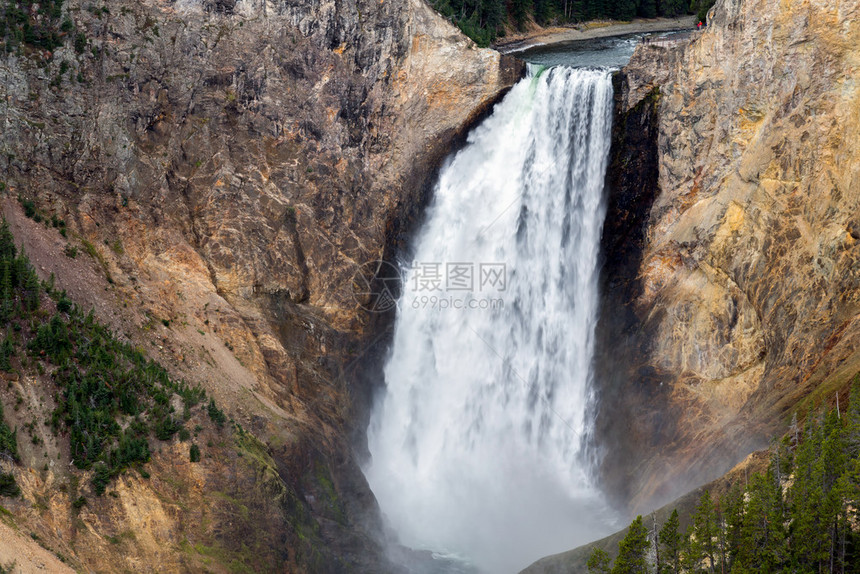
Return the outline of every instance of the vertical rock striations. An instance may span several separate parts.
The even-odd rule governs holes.
[[[608,382],[597,423],[608,447],[603,463],[607,477],[625,469],[612,483],[616,492],[643,505],[666,500],[684,487],[719,475],[787,421],[803,399],[823,400],[859,370],[860,254],[857,213],[860,206],[860,151],[853,135],[860,132],[860,2],[828,0],[798,3],[773,0],[723,0],[716,3],[708,29],[671,49],[641,45],[623,74],[622,134],[617,141],[635,145],[635,150],[616,148],[612,206],[605,235],[607,298],[604,307],[603,345],[613,341],[615,358],[620,354],[614,332],[621,327],[623,364],[604,368]],[[640,463],[632,468],[627,461],[633,452]],[[618,229],[629,234],[629,241],[618,240]]]

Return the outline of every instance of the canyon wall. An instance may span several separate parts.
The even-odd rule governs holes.
[[[598,361],[602,389],[597,432],[603,443],[603,474],[611,491],[635,510],[654,506],[719,475],[786,426],[794,412],[833,398],[860,368],[860,305],[860,149],[855,142],[860,126],[860,1],[718,0],[705,31],[671,45],[642,45],[617,80],[617,116],[613,168],[610,173],[610,207],[604,238],[604,298]]]
[[[379,527],[378,509],[358,467],[350,435],[361,429],[370,390],[360,368],[362,358],[384,335],[385,319],[364,311],[352,293],[352,279],[360,264],[390,255],[420,212],[434,170],[465,130],[523,74],[523,63],[477,47],[420,0],[285,1],[281,0],[117,0],[104,4],[67,0],[62,12],[80,34],[52,52],[25,45],[0,58],[1,164],[5,214],[44,279],[54,272],[57,284],[128,340],[162,362],[175,377],[202,384],[254,440],[211,438],[216,453],[192,469],[177,444],[163,445],[154,455],[152,481],[126,476],[112,494],[73,514],[61,485],[75,478],[58,445],[58,463],[43,466],[35,448],[15,470],[24,493],[20,501],[3,501],[20,525],[78,568],[103,570],[226,569],[234,562],[256,569],[300,571],[380,571],[391,568],[371,532]],[[33,200],[40,213],[65,220],[69,233],[62,236],[24,217],[16,198]],[[53,394],[49,379],[35,376],[17,383],[34,408]]]

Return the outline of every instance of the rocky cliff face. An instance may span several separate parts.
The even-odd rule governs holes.
[[[721,0],[716,3],[708,30],[673,47],[641,46],[623,75],[618,111],[625,122],[634,117],[643,127],[628,124],[626,134],[638,132],[638,154],[616,148],[616,169],[605,247],[606,255],[603,345],[625,360],[603,369],[606,381],[598,427],[608,446],[603,467],[616,493],[640,506],[664,501],[685,487],[712,479],[764,441],[800,407],[831,398],[860,367],[858,305],[860,294],[860,252],[857,214],[860,203],[860,151],[853,135],[860,132],[860,1],[781,2],[774,0]],[[630,235],[630,242],[616,241],[619,231]],[[631,468],[627,461],[634,452],[640,464]]]
[[[6,201],[4,213],[23,222],[14,228],[44,275],[55,272],[58,282],[131,341],[145,346],[177,376],[204,384],[240,424],[261,439],[263,452],[229,480],[220,475],[235,461],[227,455],[202,478],[161,460],[184,488],[227,492],[244,511],[262,507],[266,526],[227,528],[236,520],[226,515],[210,516],[203,530],[218,534],[221,543],[243,548],[304,544],[304,553],[266,554],[266,565],[279,569],[335,571],[349,563],[353,569],[381,570],[380,550],[364,532],[375,527],[375,505],[355,462],[349,438],[369,389],[355,383],[357,365],[385,323],[362,310],[352,294],[352,278],[359,264],[384,257],[406,232],[423,202],[430,176],[452,144],[522,73],[522,63],[476,47],[420,0],[296,2],[277,0],[117,0],[106,5],[67,0],[64,12],[86,41],[75,49],[70,38],[51,54],[25,46],[0,59],[2,123],[0,167],[7,195],[33,199],[42,213],[62,218],[69,224],[68,243],[92,254],[88,275],[64,260],[65,238],[33,232],[14,201]],[[74,563],[97,570],[185,567],[181,523],[200,519],[198,501],[150,483],[129,482],[117,489],[117,506],[136,499],[168,496],[172,505],[153,522],[141,512],[102,512],[115,521],[107,528],[86,511],[76,518],[53,506],[26,518],[34,531],[65,532],[52,527],[72,520],[82,539],[66,550]],[[136,532],[139,544],[113,545],[104,542],[107,532]],[[25,488],[25,499],[52,486],[50,473]],[[197,550],[218,569],[236,555]]]

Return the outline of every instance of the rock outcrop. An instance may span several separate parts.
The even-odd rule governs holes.
[[[352,293],[352,278],[360,264],[388,256],[419,213],[434,169],[458,138],[523,73],[522,62],[477,47],[420,0],[287,1],[283,0],[117,0],[103,7],[78,0],[67,0],[63,13],[82,36],[49,53],[25,45],[0,58],[1,178],[8,196],[33,199],[40,211],[68,222],[68,242],[93,256],[87,275],[63,262],[64,238],[33,233],[10,198],[3,211],[20,222],[14,228],[46,279],[53,271],[59,283],[132,342],[147,346],[175,375],[204,385],[240,424],[266,443],[260,464],[222,481],[216,464],[206,478],[179,469],[178,483],[192,490],[228,488],[238,507],[261,511],[267,518],[258,532],[227,527],[230,516],[216,515],[206,527],[243,548],[254,548],[255,537],[283,536],[283,545],[306,542],[309,523],[319,545],[280,563],[272,554],[270,567],[314,571],[385,570],[380,548],[366,533],[379,524],[375,503],[359,471],[349,434],[360,425],[369,390],[360,380],[359,361],[378,339],[385,321],[362,310]],[[105,512],[112,532],[134,531],[153,544],[103,545],[103,524],[85,512],[74,519],[53,507],[25,518],[34,532],[73,519],[80,534],[70,561],[97,570],[182,567],[183,541],[176,539],[177,524],[199,518],[192,495],[189,510],[164,512],[152,523],[139,513]],[[166,494],[156,484],[130,480],[117,489],[117,504]],[[51,486],[48,474],[25,486],[25,497]],[[262,506],[247,502],[274,488],[281,494]],[[217,566],[234,555],[214,553],[207,558]],[[270,482],[253,480],[254,472],[277,474]],[[159,469],[172,465],[156,456]]]
[[[684,489],[714,478],[766,441],[800,408],[831,398],[860,368],[860,252],[857,214],[860,203],[860,151],[853,136],[860,131],[860,2],[828,0],[794,3],[771,0],[718,0],[706,30],[674,46],[640,46],[619,82],[624,85],[618,104],[623,129],[639,148],[635,150],[616,148],[611,205],[604,242],[606,294],[600,338],[616,359],[602,363],[604,381],[597,433],[605,440],[604,472],[613,491],[639,509],[672,499]],[[617,241],[619,233],[629,234],[630,241]]]

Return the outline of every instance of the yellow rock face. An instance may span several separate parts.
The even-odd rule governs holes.
[[[860,150],[860,2],[829,0],[795,2],[772,0],[727,0],[717,3],[711,24],[663,69],[652,72],[660,88],[659,121],[659,192],[651,210],[639,272],[642,288],[635,307],[647,348],[640,363],[653,369],[669,387],[670,403],[650,408],[674,418],[674,432],[647,463],[646,477],[630,490],[640,501],[686,484],[712,478],[781,427],[801,399],[813,393],[833,395],[834,386],[856,372],[860,286]],[[630,64],[637,71],[663,67],[642,48]],[[654,421],[643,423],[637,432],[647,436]]]

